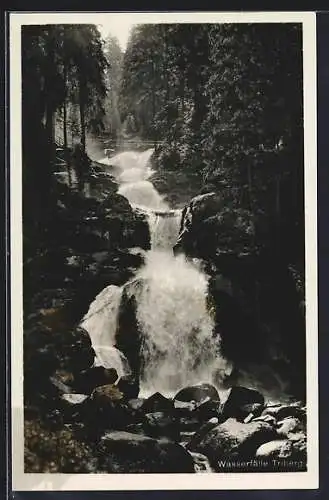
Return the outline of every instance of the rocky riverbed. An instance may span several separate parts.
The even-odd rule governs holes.
[[[26,444],[25,467],[28,472],[117,472],[126,473],[139,472],[158,473],[215,472],[235,470],[234,463],[239,463],[240,470],[306,470],[306,410],[302,403],[280,404],[267,401],[258,391],[235,386],[222,401],[216,388],[208,384],[200,384],[182,389],[172,398],[168,398],[157,392],[146,398],[140,398],[128,379],[118,378],[115,370],[93,367],[93,353],[88,336],[81,328],[65,336],[65,342],[60,342],[47,352],[37,353],[39,363],[43,356],[49,375],[38,381],[36,376],[33,381],[34,398],[25,410],[25,434]],[[57,351],[57,359],[52,356]]]

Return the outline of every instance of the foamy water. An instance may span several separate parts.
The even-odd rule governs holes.
[[[180,210],[172,210],[148,179],[152,171],[148,163],[153,150],[149,149],[143,153],[129,152],[120,153],[113,158],[100,161],[117,168],[116,177],[120,185],[118,192],[127,198],[135,210],[145,213],[151,236],[151,250],[146,253],[145,264],[135,275],[143,284],[137,299],[137,320],[143,335],[141,354],[142,361],[141,392],[147,394],[158,391],[168,395],[191,383],[212,382],[214,373],[221,362],[217,346],[212,337],[214,325],[206,306],[207,284],[208,278],[197,264],[187,260],[183,254],[174,257],[172,249],[178,237],[181,215]],[[120,362],[119,371],[124,374],[127,370],[124,359],[120,359],[111,347],[115,342],[119,308],[123,287],[109,286],[96,297],[82,323],[89,333],[98,358],[98,362],[106,366]]]

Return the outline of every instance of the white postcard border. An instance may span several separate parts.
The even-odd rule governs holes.
[[[316,489],[319,483],[318,416],[318,325],[317,272],[317,193],[316,98],[316,14],[311,12],[220,12],[148,13],[141,12],[121,13],[66,12],[28,13],[11,12],[10,17],[10,30],[9,34],[10,50],[10,213],[11,223],[11,393],[12,414],[12,489],[18,491],[41,490],[201,490]],[[303,23],[304,100],[305,204],[306,295],[307,396],[308,472],[262,473],[147,474],[24,474],[23,393],[23,338],[22,239],[22,180],[21,93],[21,25],[28,24],[86,23],[102,24],[105,15],[116,24],[130,16],[133,24],[182,22],[187,23],[260,22],[290,22]]]

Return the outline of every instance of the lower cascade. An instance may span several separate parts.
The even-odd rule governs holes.
[[[188,261],[183,254],[175,256],[172,249],[178,237],[181,217],[181,210],[171,210],[151,183],[146,180],[151,172],[148,163],[150,151],[138,155],[134,152],[118,155],[112,159],[104,159],[103,163],[113,165],[118,168],[117,177],[120,184],[119,193],[126,196],[135,209],[145,213],[148,221],[151,241],[151,250],[146,252],[144,265],[135,276],[143,285],[137,299],[136,316],[139,329],[142,334],[140,388],[143,395],[158,391],[167,395],[172,394],[186,385],[201,382],[213,382],[213,376],[220,362],[218,345],[213,338],[214,325],[206,304],[208,278],[197,262]],[[89,332],[99,363],[106,367],[115,367],[120,375],[129,372],[129,367],[123,355],[114,348],[119,309],[123,288],[111,285],[103,290],[95,299],[82,321],[82,326]],[[129,182],[121,182],[125,178]]]
[[[151,393],[157,391],[167,394],[176,391],[183,386],[201,381],[211,381],[212,365],[215,369],[217,355],[212,338],[213,324],[206,307],[207,280],[203,273],[194,266],[186,261],[183,255],[175,257],[167,251],[151,251],[147,257],[146,265],[140,272],[140,276],[147,285],[143,287],[138,301],[137,318],[144,337],[144,342],[142,350],[144,368],[141,383],[142,390]]]

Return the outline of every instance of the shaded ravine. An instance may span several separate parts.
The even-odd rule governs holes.
[[[214,374],[224,360],[219,356],[218,346],[213,339],[213,321],[208,311],[206,302],[208,278],[197,261],[188,261],[183,254],[175,256],[172,249],[178,237],[181,215],[181,210],[172,210],[148,179],[152,173],[149,160],[153,150],[149,149],[141,153],[130,151],[123,152],[110,159],[97,160],[104,165],[109,165],[119,185],[118,193],[126,197],[135,210],[145,213],[149,225],[151,244],[151,250],[145,253],[145,264],[134,276],[142,283],[138,296],[136,316],[143,338],[141,357],[142,370],[140,384],[142,394],[148,394],[157,391],[167,395],[173,394],[186,385],[202,382],[214,383]],[[120,374],[125,374],[129,369],[121,354],[114,348],[120,302],[124,288],[110,285],[97,296],[82,321],[82,326],[89,332],[99,363],[108,367],[115,367]]]

